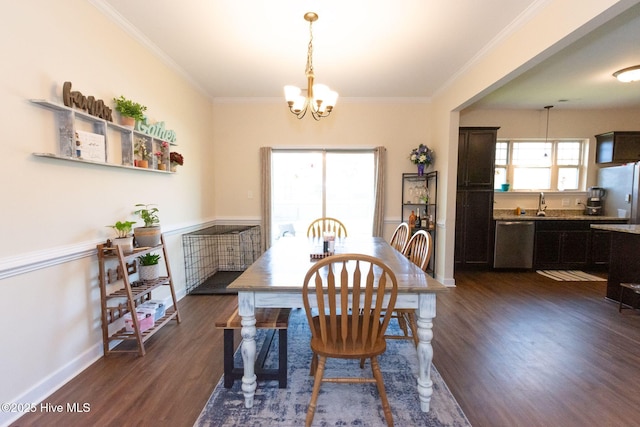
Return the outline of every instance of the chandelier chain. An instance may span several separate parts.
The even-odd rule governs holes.
[[[306,68],[305,73],[306,71],[306,75],[312,74],[314,73],[313,66],[313,44],[312,46],[313,39],[312,26],[313,22],[309,22],[309,31],[310,35],[308,47],[307,61]]]

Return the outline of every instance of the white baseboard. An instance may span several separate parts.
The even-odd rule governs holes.
[[[436,280],[437,280],[444,285],[448,287],[456,287],[454,278],[446,278],[442,276],[436,275]]]
[[[29,405],[37,405],[38,411],[41,402],[103,356],[102,342],[96,344],[74,359],[36,384],[20,396],[17,397],[10,403],[24,406]],[[25,411],[17,412],[6,412],[4,410],[0,412],[0,426],[5,427],[24,415]]]
[[[103,351],[102,342],[100,341],[71,361],[41,381],[26,392],[14,399],[11,403],[15,403],[19,405],[36,405],[38,409],[41,402],[82,372],[98,360],[103,357]],[[7,427],[23,415],[24,411],[16,413],[0,411],[0,427]],[[176,293],[176,297],[178,301],[186,296],[186,291]],[[71,404],[76,403],[81,404],[90,402],[67,402]],[[173,307],[172,301],[167,308]]]

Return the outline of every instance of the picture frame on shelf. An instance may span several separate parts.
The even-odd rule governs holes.
[[[106,151],[105,137],[104,135],[78,130],[75,131],[76,137],[76,147],[74,153],[74,157],[85,160],[103,163],[107,162]]]

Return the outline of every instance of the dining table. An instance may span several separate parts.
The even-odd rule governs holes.
[[[269,248],[235,280],[227,288],[232,291],[237,291],[238,299],[238,308],[242,326],[241,331],[242,339],[241,350],[244,371],[241,388],[244,396],[244,404],[247,409],[253,407],[254,399],[257,383],[254,367],[256,356],[256,327],[255,308],[303,308],[302,289],[305,275],[316,260],[324,256],[322,240],[299,237],[281,237]],[[396,276],[398,287],[395,308],[400,309],[415,309],[417,319],[418,335],[417,355],[418,363],[417,392],[421,410],[428,413],[433,389],[433,384],[430,376],[433,353],[431,342],[433,335],[433,320],[436,315],[436,295],[447,290],[446,286],[427,274],[381,237],[348,237],[335,240],[335,254],[356,253],[377,257],[390,267]],[[315,307],[315,301],[310,298],[311,307]]]

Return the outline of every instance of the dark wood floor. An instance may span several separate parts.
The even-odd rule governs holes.
[[[556,282],[533,273],[456,273],[457,287],[438,297],[437,317],[434,322],[434,363],[471,422],[475,426],[638,426],[640,412],[640,311],[625,310],[619,315],[616,304],[604,300],[606,282]],[[146,356],[117,355],[102,358],[47,399],[48,403],[65,405],[69,402],[90,403],[90,412],[80,414],[29,414],[12,425],[19,426],[63,425],[68,426],[192,426],[222,373],[221,331],[211,328],[214,318],[233,309],[235,296],[186,296],[179,304],[184,321],[179,325],[168,325],[150,340]]]

